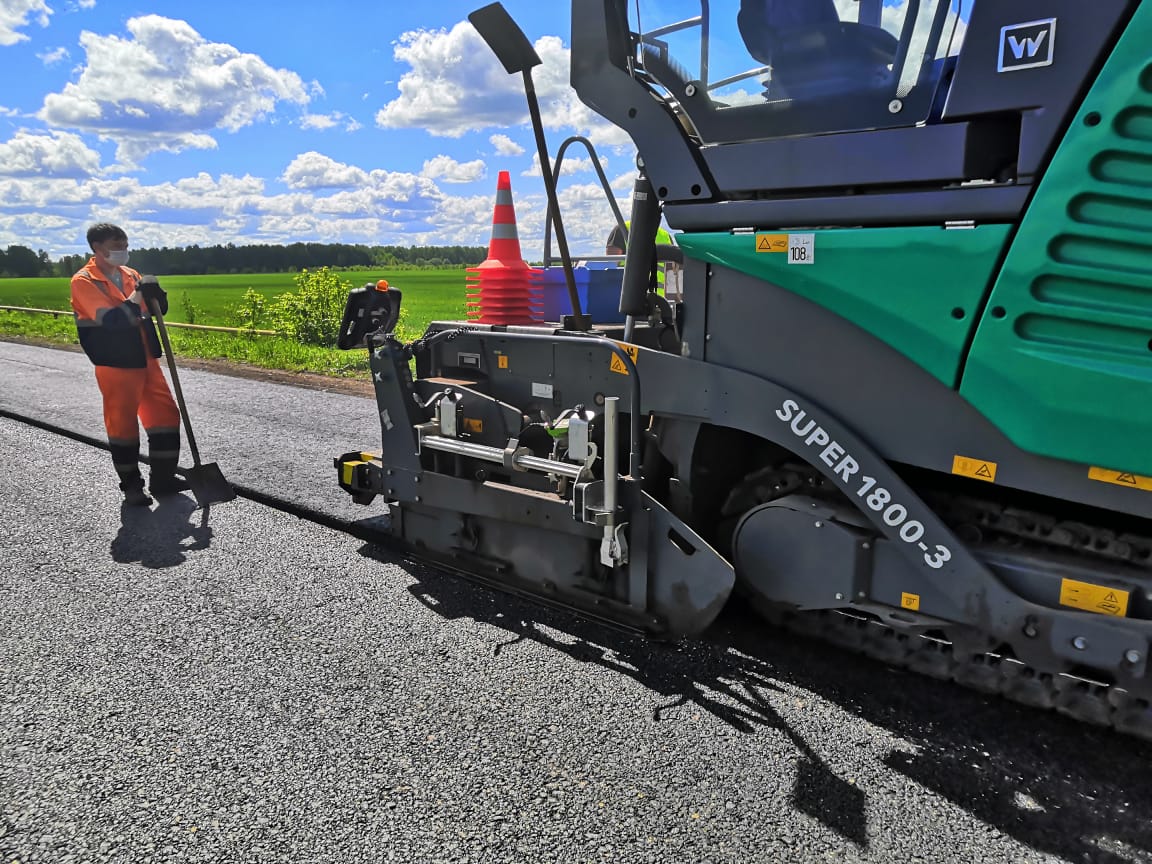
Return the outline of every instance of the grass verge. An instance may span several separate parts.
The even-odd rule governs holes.
[[[346,351],[303,345],[289,338],[182,330],[173,328],[169,331],[176,356],[246,365],[263,369],[313,373],[344,378],[368,379],[367,358],[363,350]],[[248,289],[260,292],[268,301],[295,287],[293,274],[231,274],[211,276],[165,276],[160,279],[168,292],[171,309],[165,319],[174,322],[237,326],[236,309]],[[465,272],[459,268],[434,270],[341,272],[349,288],[385,278],[404,293],[404,311],[396,334],[404,342],[420,337],[431,320],[461,320],[465,307]],[[0,311],[0,335],[44,344],[75,345],[78,341],[70,312],[56,318],[45,315]],[[68,280],[55,277],[28,279],[0,279],[0,304],[64,310],[70,309]],[[256,321],[256,329],[264,329],[266,322]]]
[[[220,360],[267,369],[311,373],[368,380],[367,352],[362,350],[343,351],[302,345],[292,340],[269,336],[252,336],[173,329],[169,331],[176,356],[208,360]],[[0,312],[0,335],[51,345],[77,345],[76,328],[71,316],[54,317],[22,313]]]

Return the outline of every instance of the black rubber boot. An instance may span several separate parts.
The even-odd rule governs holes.
[[[124,494],[124,503],[133,506],[141,506],[145,507],[150,506],[153,502],[152,498],[143,490],[143,481],[141,477],[139,485],[126,488],[121,483],[121,488]]]
[[[120,480],[119,487],[124,495],[124,503],[134,506],[149,506],[153,501],[144,491],[144,483],[139,467],[139,442],[116,441],[109,444],[115,470]]]
[[[149,489],[152,495],[159,497],[177,494],[190,488],[188,482],[176,474],[180,445],[179,431],[149,431],[148,436],[151,467]]]

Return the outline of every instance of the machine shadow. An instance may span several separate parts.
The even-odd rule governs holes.
[[[447,620],[469,619],[503,629],[511,637],[493,648],[497,655],[526,640],[627,676],[667,700],[652,712],[653,723],[678,706],[694,706],[746,734],[766,727],[786,735],[798,752],[798,776],[793,792],[792,805],[864,849],[868,845],[866,791],[839,778],[820,755],[772,707],[766,695],[803,689],[898,737],[909,746],[891,750],[882,763],[976,817],[999,832],[1037,850],[1067,859],[1120,864],[1152,855],[1152,821],[1126,803],[1148,794],[1147,762],[1152,746],[1128,737],[890,667],[814,640],[776,630],[741,609],[728,610],[702,639],[666,644],[620,631],[406,560],[404,569],[417,581],[408,589],[419,602]],[[368,558],[395,564],[399,558],[383,547],[369,543],[359,551]]]
[[[197,512],[196,502],[188,495],[173,495],[158,499],[154,509],[121,505],[121,526],[110,547],[111,558],[118,563],[137,563],[149,569],[162,569],[178,566],[185,562],[187,552],[209,548],[213,535],[213,528],[209,525],[210,507],[205,507]]]
[[[866,803],[863,791],[839,777],[826,765],[819,754],[778,714],[765,694],[782,692],[773,679],[779,678],[773,666],[750,657],[741,657],[705,641],[661,643],[561,611],[537,605],[417,563],[405,562],[405,570],[418,581],[408,589],[421,604],[447,620],[470,619],[506,631],[510,637],[494,646],[493,651],[498,656],[524,642],[534,642],[583,663],[590,663],[629,677],[666,700],[651,712],[650,722],[664,722],[670,711],[686,706],[705,711],[740,732],[751,734],[761,728],[776,730],[788,739],[797,752],[799,776],[794,793],[795,806],[858,846],[867,849]],[[395,563],[396,559],[387,549],[370,543],[359,550],[362,555],[382,562]]]
[[[1152,821],[1128,803],[1149,794],[1147,762],[1152,753],[1149,743],[1067,718],[1053,712],[1034,709],[886,665],[810,638],[774,629],[744,610],[733,610],[704,637],[714,644],[726,644],[731,652],[763,662],[771,657],[777,680],[805,689],[902,739],[912,747],[891,750],[882,763],[976,817],[999,832],[1037,850],[1071,860],[1115,864],[1148,859],[1152,849]]]

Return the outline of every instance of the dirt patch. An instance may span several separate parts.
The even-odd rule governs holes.
[[[177,362],[180,369],[191,369],[253,380],[260,380],[284,385],[369,398],[375,398],[374,389],[371,381],[303,372],[293,372],[269,369],[223,360],[209,360],[189,358],[178,358]],[[79,345],[56,344],[41,340],[12,336],[0,336],[0,341],[4,341],[81,353]]]

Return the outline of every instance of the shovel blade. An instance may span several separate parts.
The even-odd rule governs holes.
[[[225,503],[235,499],[236,493],[232,486],[226,479],[217,463],[207,463],[184,469],[184,476],[198,504],[202,507],[215,503]]]

